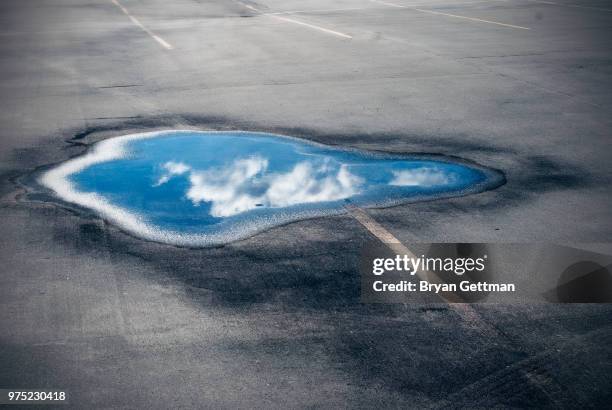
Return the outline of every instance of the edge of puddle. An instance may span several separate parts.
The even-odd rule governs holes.
[[[268,223],[257,229],[248,230],[225,241],[209,243],[182,243],[158,240],[141,236],[111,221],[92,209],[64,200],[39,182],[40,177],[46,172],[67,162],[87,154],[100,142],[115,138],[138,134],[152,134],[177,131],[181,132],[236,133],[243,132],[277,137],[315,146],[339,151],[356,153],[366,157],[379,159],[428,160],[468,166],[485,174],[485,180],[466,189],[445,194],[439,194],[434,197],[427,197],[418,196],[409,198],[374,202],[361,207],[365,209],[386,209],[414,203],[431,202],[474,195],[496,189],[507,183],[506,175],[501,169],[485,166],[473,160],[458,156],[436,153],[418,152],[391,152],[380,150],[373,150],[325,143],[300,136],[286,135],[278,132],[243,129],[208,129],[196,127],[184,127],[178,128],[165,127],[151,130],[96,130],[78,133],[74,137],[63,141],[80,148],[79,152],[59,161],[39,166],[30,171],[12,178],[16,186],[24,191],[17,200],[41,204],[57,206],[73,214],[91,220],[95,219],[102,220],[124,234],[142,241],[183,248],[191,248],[196,249],[221,247],[250,238],[266,231],[304,220],[346,215],[349,211],[344,207],[331,211],[327,210],[324,216],[316,212],[296,214],[291,218],[272,224]],[[91,135],[95,135],[94,141],[82,141]],[[345,200],[349,206],[350,200]]]

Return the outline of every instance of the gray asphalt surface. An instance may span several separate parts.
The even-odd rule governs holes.
[[[35,170],[80,154],[94,141],[134,131],[179,128],[272,131],[342,146],[401,153],[423,152],[458,156],[506,172],[507,185],[475,196],[366,211],[401,241],[612,243],[611,209],[612,3],[605,1],[365,0],[240,2],[216,0],[27,1],[9,0],[0,3],[0,173],[0,220],[0,387],[66,389],[74,408],[494,407],[604,407],[612,398],[611,305],[476,305],[484,322],[470,323],[444,304],[368,305],[359,303],[358,252],[375,237],[349,215],[295,222],[222,247],[193,250],[140,241],[91,215],[55,204],[22,185]]]

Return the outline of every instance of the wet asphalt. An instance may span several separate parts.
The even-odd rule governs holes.
[[[575,244],[605,251],[612,240],[610,207],[611,56],[612,5],[605,1],[374,1],[357,0],[268,2],[124,0],[117,5],[110,1],[21,1],[0,3],[0,220],[0,387],[68,390],[73,408],[193,408],[396,407],[407,408],[499,407],[598,408],[610,403],[612,360],[611,305],[476,304],[480,322],[469,322],[443,303],[360,304],[359,254],[377,239],[348,214],[291,223],[221,247],[193,249],[141,241],[91,214],[59,203],[36,185],[35,176],[44,168],[80,154],[100,139],[137,131],[179,128],[276,132],[338,146],[396,153],[423,153],[458,157],[503,171],[508,182],[497,189],[471,196],[366,211],[401,242],[520,242]],[[505,269],[522,269],[538,257],[535,250]]]

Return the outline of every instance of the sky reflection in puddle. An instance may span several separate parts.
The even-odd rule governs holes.
[[[348,203],[358,206],[381,206],[479,192],[499,184],[503,177],[498,172],[458,162],[440,161],[427,158],[391,156],[339,149],[294,138],[262,133],[238,132],[161,131],[113,138],[100,142],[88,153],[59,165],[42,175],[41,182],[64,200],[91,209],[127,231],[146,239],[182,245],[203,246],[224,243],[249,236],[263,229],[295,220],[343,212]]]

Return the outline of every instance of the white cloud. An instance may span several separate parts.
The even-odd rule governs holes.
[[[363,180],[349,172],[345,164],[336,169],[327,162],[317,165],[306,161],[296,164],[290,171],[283,173],[265,173],[268,167],[268,160],[260,157],[235,160],[229,167],[204,171],[195,170],[182,163],[168,163],[164,167],[169,172],[160,178],[163,184],[173,176],[187,173],[190,184],[186,196],[195,205],[205,202],[211,203],[210,215],[217,217],[227,217],[253,209],[258,206],[275,207],[285,207],[299,204],[339,200],[352,196],[358,193]]]
[[[188,177],[191,185],[186,195],[196,206],[201,202],[211,202],[211,215],[217,217],[224,217],[234,215],[254,208],[258,202],[257,198],[249,193],[257,182],[258,178],[268,165],[268,161],[260,157],[252,157],[252,158],[236,160],[231,166],[223,169],[207,171],[192,171]]]
[[[154,185],[155,186],[159,186],[164,184],[170,180],[174,176],[182,175],[191,170],[191,167],[181,162],[177,162],[169,161],[164,164],[163,167],[166,171],[166,173],[162,175]]]
[[[273,207],[279,207],[305,203],[332,201],[347,198],[357,193],[359,185],[363,182],[360,178],[350,173],[345,165],[341,166],[337,173],[325,176],[320,175],[326,173],[326,164],[317,169],[313,168],[312,163],[302,162],[297,164],[289,173],[278,175],[271,182],[265,196],[268,204]]]
[[[392,171],[394,177],[389,184],[393,186],[434,186],[447,185],[453,182],[456,178],[452,175],[435,168],[418,168],[414,169],[397,171]]]

